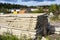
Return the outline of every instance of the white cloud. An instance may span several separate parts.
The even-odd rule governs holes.
[[[9,3],[13,3],[18,4],[31,6],[32,4],[32,6],[41,5],[45,5],[56,4],[60,4],[60,0],[52,1],[53,2],[49,1],[50,2],[46,1],[42,2],[32,1],[26,2],[22,2],[22,0],[17,0],[17,2],[7,2]],[[3,0],[2,2],[4,2]],[[1,2],[1,1],[0,0],[0,2]]]

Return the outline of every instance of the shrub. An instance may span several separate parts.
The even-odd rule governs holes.
[[[54,16],[50,18],[50,20],[55,21],[59,21],[60,20],[58,16]]]
[[[56,40],[60,40],[60,33],[57,38],[56,39]]]
[[[19,40],[16,36],[8,33],[4,33],[3,35],[0,35],[0,40]]]
[[[2,35],[0,35],[0,40],[33,40],[33,38],[29,37],[26,36],[28,35],[20,35],[20,38],[19,38],[15,35],[13,35],[9,33],[5,33]],[[35,40],[41,40],[42,36],[37,36],[37,39]]]
[[[42,36],[37,36],[37,40],[41,40],[42,38]]]

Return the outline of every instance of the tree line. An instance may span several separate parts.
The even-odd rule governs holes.
[[[24,8],[22,7],[27,8],[27,6],[26,6],[15,4],[4,3],[0,3],[0,8],[12,9],[16,8],[14,9]]]
[[[22,5],[16,4],[4,3],[0,3],[0,8],[3,8],[12,9],[16,8],[14,9],[25,8],[37,8],[34,6],[30,6]]]
[[[56,14],[57,13],[59,12],[60,15],[60,5],[55,4],[51,5],[41,6],[29,6],[16,4],[4,3],[0,3],[0,12],[4,12],[4,13],[8,11],[8,9],[14,9],[27,8],[35,8],[40,9],[32,12],[33,13],[39,13],[44,12],[43,9],[48,9],[48,12],[52,12]]]

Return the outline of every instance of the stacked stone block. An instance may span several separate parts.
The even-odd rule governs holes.
[[[39,16],[44,14],[17,14],[17,15],[13,15],[13,14],[5,14],[5,15],[0,15],[0,31],[1,33],[0,34],[2,34],[3,32],[9,32],[15,35],[20,36],[21,34],[26,34],[27,36],[35,37],[35,34],[36,34],[36,29],[35,28],[36,28],[36,24],[40,24],[40,27],[42,27],[43,26],[43,24],[46,24],[46,21],[44,22],[44,20],[46,20],[46,19],[43,19],[43,18],[45,18],[45,17],[40,17],[40,18],[38,18],[38,20],[37,20],[37,16]],[[36,22],[38,21],[39,23]],[[42,23],[42,26],[41,26]],[[42,19],[41,18],[42,18]],[[41,22],[41,23],[40,23]],[[44,23],[43,22],[44,22]],[[39,25],[38,26],[39,26]]]

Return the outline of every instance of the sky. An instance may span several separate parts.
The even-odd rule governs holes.
[[[35,6],[46,5],[56,4],[60,4],[60,0],[0,0],[0,3],[6,3],[17,4],[30,6]]]

